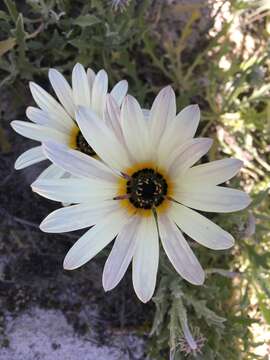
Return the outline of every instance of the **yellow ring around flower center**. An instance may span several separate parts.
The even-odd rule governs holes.
[[[74,123],[74,127],[72,129],[70,134],[69,147],[73,149],[77,149],[77,138],[80,131],[80,130]]]
[[[128,176],[119,178],[117,197],[120,198],[120,204],[130,215],[135,213],[141,216],[146,217],[151,216],[154,207],[158,214],[164,213],[170,206],[171,202],[168,198],[172,197],[173,193],[173,184],[166,172],[162,168],[157,167],[154,163],[148,162],[140,163],[126,169],[122,173]],[[128,192],[130,180],[136,174],[142,171],[152,171],[162,177],[162,181],[164,181],[166,185],[166,193],[161,203],[152,207],[148,209],[135,206],[128,197],[130,195]],[[124,197],[127,196],[127,198],[121,199],[121,197]]]

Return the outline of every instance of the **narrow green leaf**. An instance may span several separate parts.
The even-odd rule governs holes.
[[[250,207],[254,208],[259,206],[267,197],[268,195],[269,197],[269,188],[268,188],[265,190],[261,191],[257,194],[253,200],[253,201],[250,206]]]
[[[82,15],[78,17],[74,20],[73,24],[76,25],[80,26],[82,28],[92,26],[100,22],[100,21],[96,16],[89,14],[85,15]]]
[[[0,19],[2,20],[9,21],[10,20],[10,16],[4,11],[0,10]]]
[[[4,2],[14,23],[16,23],[17,19],[19,15],[18,11],[16,7],[16,5],[13,1],[9,0],[4,0]]]
[[[19,47],[19,52],[20,60],[23,61],[25,60],[25,54],[26,44],[25,46],[26,33],[24,29],[24,24],[23,15],[21,14],[19,14],[16,24],[15,37],[16,35],[16,41]]]

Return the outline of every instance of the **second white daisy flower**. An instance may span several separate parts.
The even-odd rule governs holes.
[[[28,138],[41,142],[51,140],[90,155],[96,154],[85,140],[75,120],[75,111],[77,106],[84,106],[90,109],[102,119],[104,116],[106,96],[108,92],[108,77],[106,71],[100,70],[96,75],[93,70],[88,68],[86,72],[83,66],[79,63],[74,66],[72,73],[72,88],[61,73],[54,69],[49,69],[49,79],[59,102],[36,83],[30,82],[30,89],[33,97],[38,107],[28,107],[26,111],[26,115],[31,122],[22,121],[18,120],[12,121],[11,125],[16,132]],[[28,150],[18,157],[15,163],[15,168],[18,170],[46,159],[41,144]],[[113,87],[111,94],[119,107],[127,93],[128,85],[126,80],[122,80]],[[40,178],[61,178],[63,175],[68,176],[62,169],[52,164],[41,174]]]

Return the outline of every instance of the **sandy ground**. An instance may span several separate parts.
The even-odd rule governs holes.
[[[75,334],[73,328],[67,322],[61,311],[57,310],[45,310],[37,308],[32,309],[22,313],[17,317],[8,319],[6,332],[10,342],[9,347],[0,349],[0,360],[76,360],[80,359],[85,360],[116,360],[143,359],[142,341],[134,337],[129,336],[125,337],[120,336],[115,338],[111,347],[107,346],[98,346],[88,337],[81,337]],[[128,342],[131,355],[126,351]]]

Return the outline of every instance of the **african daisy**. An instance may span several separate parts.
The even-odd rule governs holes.
[[[103,119],[105,106],[105,101],[108,90],[108,77],[106,71],[100,70],[96,75],[93,70],[89,68],[85,71],[84,67],[80,64],[76,64],[73,69],[72,74],[72,88],[61,73],[54,69],[49,69],[49,79],[59,102],[37,84],[30,81],[30,89],[33,97],[39,108],[33,107],[28,107],[26,111],[27,118],[33,122],[20,121],[18,120],[12,121],[11,125],[16,132],[28,138],[41,142],[52,140],[78,150],[89,155],[94,155],[94,152],[85,140],[75,120],[75,112],[76,106],[81,105],[88,107]],[[46,159],[41,145],[28,150],[18,157],[15,163],[15,169],[21,169]],[[127,81],[122,80],[113,87],[111,94],[120,106],[127,91],[128,86]],[[58,178],[63,176],[65,172],[60,168],[52,164],[41,174],[41,178],[51,177]]]
[[[103,123],[93,111],[80,106],[75,117],[84,137],[103,162],[79,152],[52,142],[44,144],[44,150],[49,159],[64,170],[73,174],[77,178],[52,180],[37,180],[32,186],[33,190],[43,196],[56,201],[67,202],[75,205],[56,210],[45,218],[40,227],[45,232],[65,232],[92,226],[71,248],[64,259],[64,268],[70,270],[80,267],[92,258],[115,238],[113,247],[104,267],[103,278],[103,286],[106,291],[114,288],[123,277],[131,261],[133,284],[136,293],[141,301],[146,302],[152,297],[155,288],[159,257],[159,238],[169,259],[176,270],[183,278],[195,285],[203,284],[205,276],[202,268],[181,231],[208,248],[219,250],[229,248],[235,243],[231,235],[193,209],[204,211],[227,213],[245,208],[250,202],[248,195],[241,191],[217,185],[224,182],[234,176],[242,165],[241,161],[234,159],[219,160],[196,166],[192,166],[211,148],[212,140],[208,138],[193,138],[198,125],[200,116],[199,107],[195,105],[188,106],[176,115],[175,95],[171,87],[166,87],[157,95],[147,120],[143,115],[142,110],[135,98],[127,95],[120,110],[111,96],[107,96],[108,112]]]

